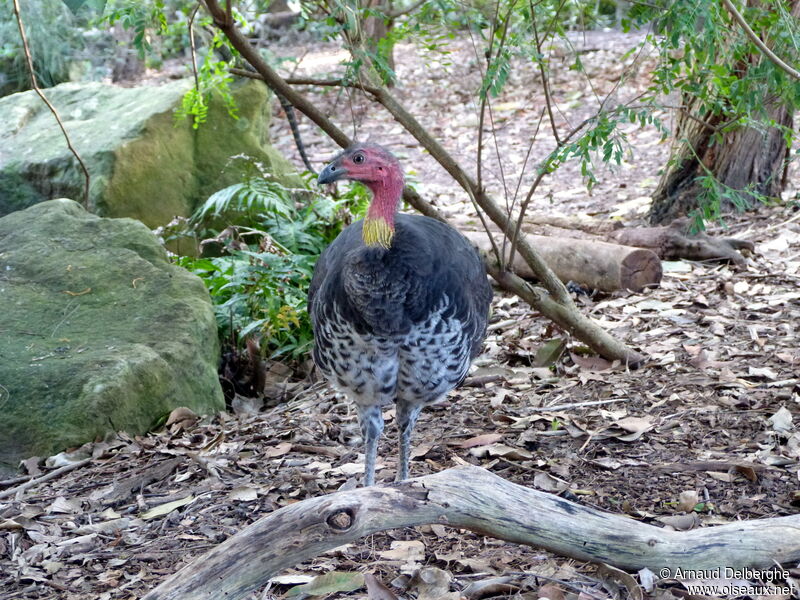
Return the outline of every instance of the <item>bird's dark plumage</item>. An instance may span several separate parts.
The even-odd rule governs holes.
[[[309,294],[309,309],[315,336],[314,361],[325,376],[356,403],[366,446],[366,484],[373,484],[376,445],[383,428],[381,406],[395,401],[398,426],[401,432],[399,479],[407,477],[410,434],[422,407],[437,401],[462,381],[483,343],[492,293],[480,257],[467,240],[452,227],[425,216],[395,214],[402,189],[402,174],[394,157],[378,145],[348,148],[319,175],[322,183],[344,177],[364,181],[375,195],[366,219],[348,226],[322,254],[315,268]],[[373,236],[376,226],[382,235]]]

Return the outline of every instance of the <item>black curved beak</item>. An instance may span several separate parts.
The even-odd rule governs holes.
[[[338,160],[334,160],[325,167],[320,173],[317,180],[317,184],[329,184],[339,180],[347,175],[347,170],[340,166]]]

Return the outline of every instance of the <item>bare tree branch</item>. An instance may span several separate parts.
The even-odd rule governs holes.
[[[12,4],[18,27],[20,34],[27,66],[29,72],[32,88],[52,113],[63,134],[69,149],[78,162],[83,172],[85,181],[84,186],[84,207],[89,210],[90,175],[86,165],[73,145],[69,135],[56,109],[42,91],[37,83],[31,54],[20,12],[19,0],[13,0]]]
[[[800,72],[793,68],[776,55],[757,35],[752,29],[730,0],[722,0],[723,4],[736,22],[740,25],[746,35],[759,49],[764,54],[774,63],[792,77],[796,79],[800,79]]]
[[[534,302],[533,306],[584,342],[601,355],[612,360],[619,360],[628,365],[640,365],[645,358],[609,334],[592,321],[580,313],[563,284],[548,267],[537,251],[520,236],[518,240],[519,252],[537,275],[547,291],[532,289],[526,294]],[[367,91],[378,102],[410,133],[474,200],[497,227],[507,235],[518,229],[518,225],[485,191],[478,188],[475,182],[430,134],[394,97],[387,89],[372,81],[346,85]],[[205,0],[216,26],[222,30],[236,49],[256,70],[273,90],[282,94],[296,107],[305,114],[342,147],[350,146],[350,139],[302,95],[297,92],[268,65],[233,23],[228,23],[217,0]],[[403,197],[422,213],[440,220],[444,220],[439,212],[412,190],[404,188]],[[502,285],[509,285],[516,281],[506,273],[497,280]]]
[[[192,71],[196,90],[199,95],[200,89],[199,76],[197,66],[197,61],[196,46],[194,32],[194,21],[201,5],[199,2],[192,11],[188,20],[188,28],[192,66]]]
[[[549,83],[549,78],[546,74],[543,61],[542,48],[542,41],[539,36],[533,5],[531,1],[531,14],[532,26],[537,52],[537,63],[539,67],[545,100],[546,107],[553,135],[556,141],[557,145],[561,144],[552,109],[552,98]]]

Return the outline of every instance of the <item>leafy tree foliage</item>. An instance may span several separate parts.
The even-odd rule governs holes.
[[[681,2],[642,3],[634,5],[625,23],[627,27],[656,25],[659,33],[649,36],[660,52],[659,64],[653,75],[650,102],[657,106],[661,97],[671,94],[680,98],[676,131],[677,145],[655,197],[653,221],[664,220],[680,210],[689,210],[698,228],[706,220],[720,217],[723,206],[750,207],[754,201],[766,202],[778,199],[789,153],[796,135],[791,116],[800,105],[800,83],[759,50],[719,1],[686,0]],[[742,7],[745,19],[776,54],[795,64],[800,60],[800,25],[797,0],[777,0],[773,2],[749,1]]]

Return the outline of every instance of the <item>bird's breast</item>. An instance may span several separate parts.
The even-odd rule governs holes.
[[[470,361],[470,346],[469,335],[460,321],[454,317],[448,300],[445,296],[424,320],[410,324],[406,332],[387,335],[360,330],[347,319],[345,311],[335,304],[330,305],[315,318],[315,338],[314,361],[329,381],[359,404],[384,404],[400,399],[417,404],[434,402],[459,383],[467,373]]]

